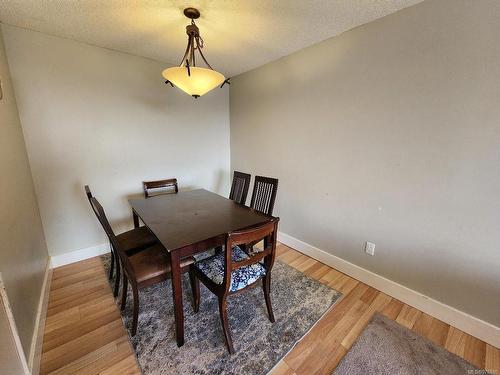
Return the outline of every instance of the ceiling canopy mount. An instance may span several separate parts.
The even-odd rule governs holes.
[[[191,7],[187,7],[189,8],[185,8],[183,12],[186,17],[192,19],[192,20],[197,19],[199,18],[201,14],[200,13],[198,9]]]

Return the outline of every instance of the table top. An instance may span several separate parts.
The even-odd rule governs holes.
[[[145,199],[130,199],[129,203],[134,211],[168,251],[179,249],[226,233],[269,221],[271,217],[216,194],[203,189],[155,196]]]

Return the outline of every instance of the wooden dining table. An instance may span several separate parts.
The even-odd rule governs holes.
[[[177,344],[180,348],[184,343],[184,320],[180,263],[182,259],[224,244],[226,233],[271,221],[272,217],[240,204],[219,195],[203,189],[175,193],[173,194],[159,195],[154,197],[129,200],[133,213],[135,222],[139,218],[163,246],[171,261],[172,286]]]

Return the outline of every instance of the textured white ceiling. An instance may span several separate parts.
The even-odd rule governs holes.
[[[216,0],[58,0],[0,0],[0,21],[9,24],[145,57],[165,62],[166,66],[178,63],[184,52],[187,41],[185,26],[190,22],[181,11],[188,6],[197,7],[202,13],[197,23],[205,43],[204,53],[212,67],[229,77],[249,70],[308,46],[339,34],[352,28],[371,21],[422,1],[418,0]]]

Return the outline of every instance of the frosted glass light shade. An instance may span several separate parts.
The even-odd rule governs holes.
[[[162,73],[163,77],[168,80],[174,85],[190,95],[197,97],[203,95],[214,88],[220,85],[224,82],[225,78],[222,74],[216,71],[209,69],[197,67],[190,67],[190,76],[188,75],[188,71],[186,67],[172,67],[165,69]]]

